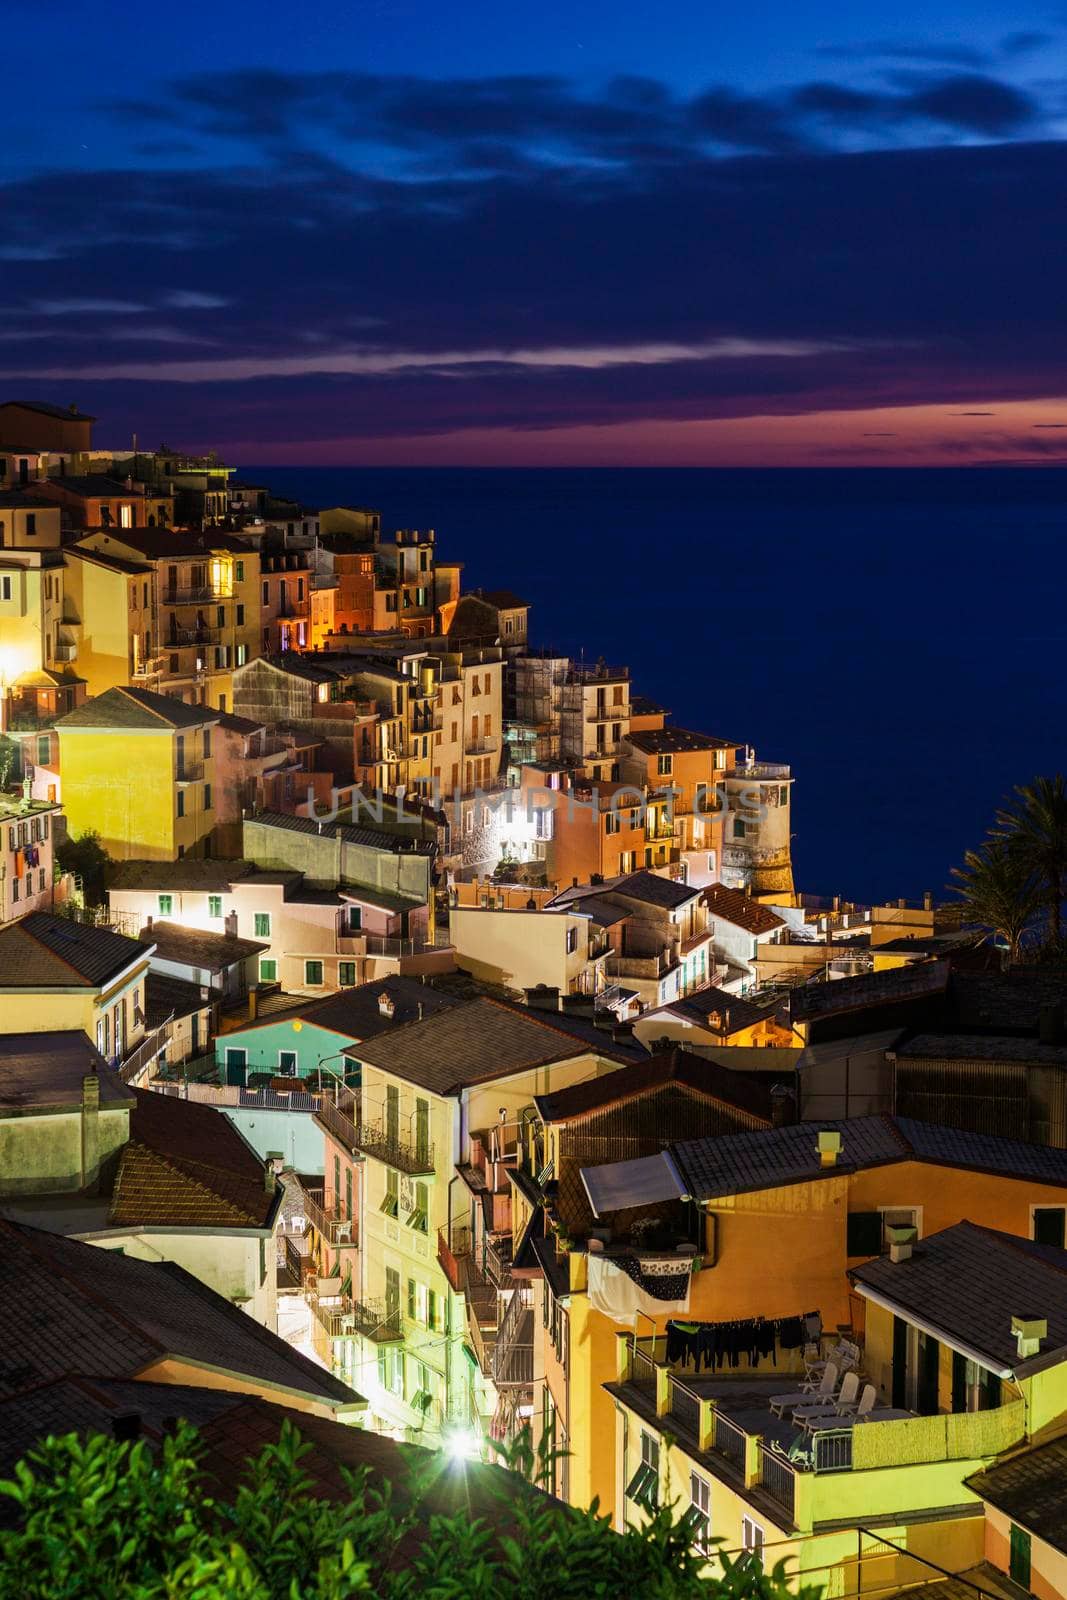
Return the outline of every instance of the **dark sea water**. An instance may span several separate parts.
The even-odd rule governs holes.
[[[630,666],[636,689],[672,708],[674,722],[753,744],[761,758],[793,764],[795,852],[798,888],[861,899],[944,891],[951,866],[981,835],[1012,785],[1066,767],[1067,474],[1047,469],[731,471],[694,469],[566,470],[258,468],[242,464],[238,473],[319,506],[348,502],[381,508],[386,528],[435,526],[441,557],[465,561],[465,587],[511,587],[530,601],[534,643]]]

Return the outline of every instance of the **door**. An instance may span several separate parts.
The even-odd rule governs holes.
[[[387,1086],[386,1097],[386,1139],[390,1144],[395,1145],[399,1142],[399,1090],[393,1086]]]
[[[1031,1535],[1025,1530],[1013,1524],[1010,1528],[1010,1549],[1009,1574],[1012,1580],[1029,1592],[1030,1587],[1031,1569]]]
[[[386,1318],[397,1316],[400,1310],[400,1297],[401,1291],[400,1274],[398,1269],[387,1267],[385,1271],[385,1304]]]
[[[245,1049],[241,1048],[227,1048],[225,1061],[226,1069],[226,1081],[228,1085],[246,1086],[247,1072],[246,1066],[247,1056]]]
[[[908,1405],[908,1324],[902,1319],[895,1316],[893,1322],[892,1402],[892,1406],[897,1409],[906,1409]]]
[[[939,1409],[938,1400],[938,1374],[940,1347],[937,1339],[920,1330],[917,1343],[917,1375],[916,1408],[921,1415],[936,1415]]]
[[[429,1142],[429,1102],[419,1098],[416,1103],[416,1149],[417,1159],[424,1163],[428,1160]]]

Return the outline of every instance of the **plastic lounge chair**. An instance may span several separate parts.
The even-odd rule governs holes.
[[[835,1363],[828,1360],[825,1364],[817,1387],[813,1385],[807,1388],[774,1396],[769,1399],[769,1408],[774,1415],[782,1416],[791,1411],[796,1406],[814,1402],[820,1399],[824,1405],[829,1402],[837,1383],[838,1369]]]
[[[852,1414],[856,1407],[856,1398],[859,1392],[859,1379],[855,1372],[845,1373],[839,1394],[835,1397],[831,1395],[820,1402],[808,1402],[795,1407],[792,1414],[795,1422],[801,1427],[808,1428],[814,1423],[818,1425],[826,1418],[833,1419]]]
[[[850,1409],[849,1421],[864,1421],[873,1410],[877,1399],[877,1393],[873,1384],[867,1383],[864,1387],[855,1406]]]
[[[860,1355],[859,1346],[852,1341],[840,1340],[829,1352],[826,1358],[819,1358],[805,1362],[806,1377],[812,1388],[818,1382],[828,1361],[833,1361],[840,1374],[859,1367]]]

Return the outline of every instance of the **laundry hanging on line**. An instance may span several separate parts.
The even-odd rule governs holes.
[[[821,1334],[821,1317],[817,1312],[777,1319],[759,1317],[716,1322],[667,1321],[667,1363],[691,1363],[696,1371],[714,1368],[719,1371],[726,1365],[736,1368],[744,1357],[752,1367],[769,1356],[776,1366],[778,1349],[785,1351],[793,1350],[818,1339]]]

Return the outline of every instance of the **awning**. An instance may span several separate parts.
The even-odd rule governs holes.
[[[619,1210],[654,1205],[665,1201],[686,1198],[686,1189],[668,1153],[660,1152],[653,1156],[600,1166],[581,1169],[581,1176],[594,1214],[599,1217]]]

